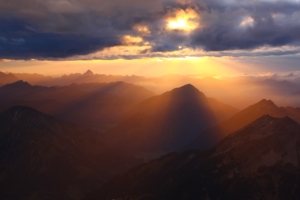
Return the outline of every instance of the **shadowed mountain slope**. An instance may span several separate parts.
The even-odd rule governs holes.
[[[221,103],[216,100],[207,97],[201,92],[193,86],[189,84],[158,96],[150,98],[142,102],[130,111],[130,117],[119,125],[111,130],[108,134],[116,147],[125,151],[133,152],[134,154],[143,153],[163,153],[173,151],[186,144],[199,135],[204,130],[216,124],[221,120],[230,116],[238,111],[234,108]],[[215,143],[215,139],[209,135],[201,135],[202,139],[206,141],[201,145],[205,148],[211,147],[211,145]]]
[[[205,131],[203,134],[212,135],[216,137],[219,136],[219,140],[232,133],[240,129],[254,121],[259,118],[265,115],[269,115],[274,117],[281,118],[288,116],[300,124],[300,112],[299,108],[286,107],[286,108],[277,106],[270,100],[266,100],[264,99],[259,102],[239,112],[230,118],[221,123],[216,126]],[[197,138],[184,148],[186,149],[200,149],[202,142],[202,138]]]
[[[33,86],[24,81],[19,81],[12,84],[6,85],[0,88],[0,96],[4,98],[0,98],[0,110],[5,110],[12,106],[17,105],[29,106],[51,115],[76,123],[87,126],[96,130],[105,130],[119,122],[125,113],[142,100],[146,99],[154,95],[151,91],[147,90],[142,87],[122,82],[103,84],[98,83],[84,84],[74,84],[67,86],[60,87],[56,86],[55,87]]]
[[[172,153],[160,158],[134,168],[125,173],[114,178],[106,184],[97,192],[90,195],[88,199],[116,199],[123,200],[128,199],[137,200],[150,200],[169,199],[180,200],[185,199],[189,200],[204,199],[300,199],[300,158],[300,128],[299,124],[287,117],[279,119],[268,116],[263,116],[249,125],[222,140],[213,150],[204,152],[194,150],[181,153]]]
[[[110,148],[105,145],[105,140],[100,133],[72,124],[57,119],[28,107],[24,107],[16,106],[0,114],[0,196],[1,199],[18,199],[35,198],[66,199],[70,198],[74,199],[82,197],[89,191],[117,173],[129,168],[137,163],[135,159],[122,153],[121,154]]]

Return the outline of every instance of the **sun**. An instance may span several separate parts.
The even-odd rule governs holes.
[[[187,21],[182,19],[181,20],[173,21],[169,22],[169,28],[172,29],[186,29],[188,28]]]
[[[191,31],[199,27],[199,21],[200,17],[198,13],[194,10],[192,9],[187,9],[185,10],[176,10],[170,14],[172,15],[168,17],[167,18],[167,27],[170,31],[171,30]]]

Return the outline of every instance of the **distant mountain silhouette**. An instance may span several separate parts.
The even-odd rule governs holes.
[[[79,126],[62,121],[28,107],[23,107],[17,106],[7,110],[0,114],[0,172],[1,176],[0,183],[0,199],[7,199],[45,198],[56,199],[77,199],[83,197],[86,192],[91,190],[97,185],[101,184],[107,179],[137,163],[135,159],[122,153],[119,153],[105,145],[105,140],[102,134]]]
[[[93,76],[95,74],[90,70],[88,70],[82,75],[87,76]]]
[[[290,95],[298,92],[299,84],[298,80],[291,81],[283,80],[277,80],[278,76],[273,76],[268,79],[264,79],[257,77],[248,76],[226,77],[219,79],[209,76],[203,77],[187,75],[178,75],[174,74],[158,77],[147,77],[132,75],[123,75],[101,74],[94,73],[90,70],[88,70],[84,73],[66,74],[59,77],[52,77],[39,74],[17,73],[12,74],[19,80],[25,81],[32,85],[51,86],[67,86],[74,83],[80,84],[85,83],[106,83],[124,81],[122,82],[130,83],[144,87],[158,94],[161,94],[174,88],[180,85],[184,85],[190,83],[200,90],[208,96],[221,100],[223,103],[231,105],[240,109],[245,107],[254,102],[266,97],[274,100],[280,105],[300,106],[297,95]]]
[[[142,87],[122,82],[108,83],[73,84],[68,86],[57,86],[53,87],[33,86],[26,82],[22,81],[20,81],[6,85],[0,88],[0,110],[4,110],[15,105],[22,105],[32,107],[51,115],[76,123],[90,127],[97,130],[104,130],[114,125],[119,121],[120,121],[127,111],[141,101],[155,95],[152,92]]]
[[[2,107],[1,111],[8,108],[5,104],[15,105],[19,105],[18,102],[23,101],[34,102],[54,100],[61,103],[64,102],[69,102],[79,98],[85,95],[86,93],[84,90],[74,89],[70,87],[56,87],[34,86],[31,85],[27,82],[21,81],[17,81],[17,82],[6,85],[0,88],[0,94],[2,98],[0,100],[0,106]],[[30,107],[38,106],[43,107],[43,105],[37,105],[33,103],[29,103]],[[57,110],[54,107],[53,110]],[[47,114],[53,114],[52,112]]]
[[[153,79],[145,78],[146,77],[132,75],[132,76],[111,75],[101,74],[95,74],[90,70],[88,70],[84,73],[66,74],[59,77],[52,77],[34,73],[35,74],[23,73],[14,73],[13,75],[18,78],[14,81],[2,83],[5,84],[14,82],[18,80],[22,80],[31,84],[32,85],[51,86],[66,86],[75,83],[79,84],[86,83],[102,83],[117,82],[122,81],[130,83],[138,84],[140,82],[148,82]]]
[[[289,81],[283,80],[284,81],[279,81],[272,79],[267,79],[258,84],[271,90],[273,91],[271,92],[282,94],[287,92],[287,88],[291,89],[293,88],[297,88],[298,86],[298,85]]]
[[[17,77],[10,73],[11,74],[5,74],[7,73],[0,72],[0,87],[6,84],[12,83],[18,81],[19,79]]]
[[[174,200],[191,199],[300,199],[300,182],[299,178],[300,172],[300,128],[299,124],[287,117],[279,119],[268,116],[263,116],[244,128],[230,135],[221,141],[213,150],[204,152],[198,151],[188,151],[181,153],[172,153],[160,158],[134,168],[125,173],[115,177],[96,192],[91,195],[86,199],[117,199],[121,200],[130,199],[149,200],[170,199]]]
[[[8,91],[12,89],[17,89],[22,90],[30,87],[31,85],[29,83],[22,80],[18,80],[18,81],[8,84],[7,84],[1,88],[3,89],[1,90],[5,90]]]
[[[264,99],[259,102],[255,104],[250,106],[243,110],[239,112],[230,118],[221,123],[216,126],[205,131],[201,134],[211,135],[220,140],[226,136],[240,129],[254,121],[259,118],[265,115],[269,115],[274,117],[281,118],[288,116],[300,124],[300,109],[289,107],[283,108],[285,107],[279,107],[275,105],[273,101]],[[199,149],[202,147],[203,139],[199,137],[186,146],[185,149],[195,149],[193,148]]]
[[[49,86],[58,85],[55,82],[55,78],[54,78],[50,76],[46,76],[39,74],[33,73],[35,74],[25,73],[14,73],[14,77],[15,76],[20,80],[22,80],[31,84],[32,85],[38,85]]]
[[[164,153],[173,151],[186,144],[200,134],[204,130],[216,124],[221,120],[230,116],[236,113],[237,109],[234,108],[221,103],[216,100],[207,97],[192,85],[188,84],[179,88],[177,88],[158,96],[152,97],[142,102],[130,111],[130,115],[126,120],[116,127],[111,130],[108,134],[111,138],[115,146],[125,151],[130,151],[136,154],[147,153]],[[202,143],[203,148],[211,147],[212,143],[215,143],[215,139],[209,135],[200,135],[206,141]]]

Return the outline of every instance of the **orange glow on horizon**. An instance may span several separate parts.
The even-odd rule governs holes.
[[[169,75],[167,74],[190,75],[206,74],[210,76],[216,76],[244,74],[249,70],[253,70],[253,66],[246,63],[243,63],[232,58],[226,57],[188,57],[186,58],[156,58],[140,59],[126,60],[122,59],[110,60],[85,60],[63,61],[37,61],[39,60],[31,61],[21,61],[7,60],[4,62],[0,63],[2,72],[24,73],[37,73],[45,75],[58,76],[65,74],[76,73],[83,73],[88,69],[92,70],[95,73],[102,74],[125,75],[137,75],[151,77]]]

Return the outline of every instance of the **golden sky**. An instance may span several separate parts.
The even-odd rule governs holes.
[[[8,60],[0,62],[1,67],[1,71],[17,73],[36,73],[54,76],[59,76],[63,74],[78,73],[82,73],[89,69],[95,73],[102,74],[127,75],[156,76],[161,76],[170,74],[191,75],[208,75],[206,76],[238,75],[243,74],[245,71],[249,73],[254,72],[255,65],[244,63],[234,58],[226,57],[206,57],[200,58],[192,57],[190,58],[154,58],[140,59],[126,60],[122,59],[110,60],[85,60],[63,61],[41,61],[37,60],[25,61],[20,61]]]
[[[213,74],[217,76],[238,74],[299,71],[300,49],[300,38],[299,34],[300,26],[300,2],[295,0],[281,1],[266,0],[250,1],[232,0],[228,1],[206,0],[155,0],[151,1],[135,0],[113,0],[109,1],[99,0],[63,0],[55,1],[27,0],[25,4],[22,0],[0,1],[0,71],[38,73],[56,76],[67,73],[83,72],[89,68],[96,73],[131,75],[158,76],[169,74]]]

